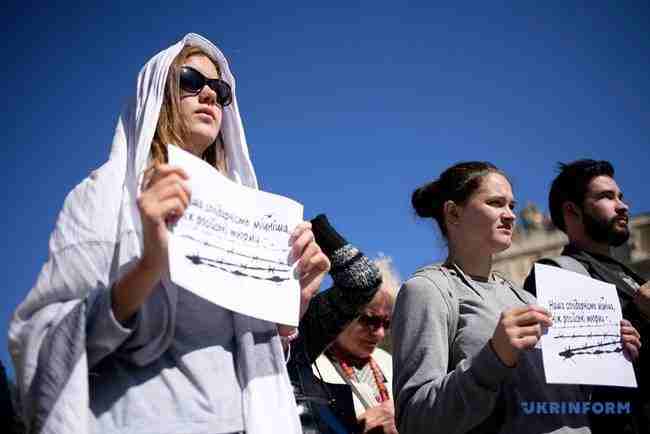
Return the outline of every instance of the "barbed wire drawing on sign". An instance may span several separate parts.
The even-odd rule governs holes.
[[[608,342],[602,342],[597,344],[580,346],[573,348],[570,346],[557,354],[565,360],[569,360],[577,356],[587,355],[594,356],[600,356],[607,354],[619,353],[623,351],[623,348],[620,341],[612,341]],[[613,345],[617,347],[609,349],[599,349]]]
[[[265,280],[278,283],[281,282],[290,280],[289,272],[292,271],[287,267],[283,268],[269,267],[261,267],[238,263],[234,263],[219,259],[203,257],[197,254],[184,256],[192,263],[197,266],[203,265],[221,270],[234,275],[247,277],[260,280]],[[242,269],[245,270],[266,272],[272,274],[269,276],[264,276],[242,271]],[[235,267],[235,269],[230,269],[225,266]],[[285,276],[278,274],[280,273],[286,274]]]

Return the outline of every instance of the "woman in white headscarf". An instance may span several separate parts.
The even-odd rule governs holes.
[[[235,182],[257,189],[235,95],[235,82],[224,56],[210,41],[190,33],[179,42],[156,55],[140,70],[136,96],[119,118],[109,160],[74,189],[66,199],[50,241],[50,254],[32,291],[16,311],[10,327],[10,346],[29,432],[66,433],[262,433],[299,433],[300,429],[276,325],[228,311],[176,287],[166,276],[167,224],[182,215],[192,196],[186,181],[192,175],[167,164],[166,144],[173,143],[209,162]],[[292,235],[292,257],[297,258],[304,301],[317,289],[330,264],[315,242],[309,224],[303,222]]]

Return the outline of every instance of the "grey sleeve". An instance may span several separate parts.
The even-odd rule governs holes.
[[[88,299],[89,306],[87,310],[86,345],[89,366],[91,368],[104,358],[110,355],[114,355],[140,366],[147,365],[162,355],[167,349],[173,338],[175,325],[176,293],[176,288],[170,289],[159,283],[147,300],[135,315],[126,324],[122,324],[115,318],[112,308],[110,290],[102,290],[92,299]]]
[[[88,297],[87,302],[89,305],[87,310],[86,329],[86,347],[89,367],[91,368],[105,357],[118,349],[131,335],[139,320],[139,313],[134,316],[126,325],[122,325],[115,317],[112,309],[111,294],[111,289],[102,290],[94,297]]]
[[[453,370],[448,369],[449,354],[450,304],[434,281],[424,277],[414,277],[407,281],[399,292],[394,311],[393,322],[393,386],[396,403],[396,421],[400,434],[429,434],[434,426],[436,431],[448,433],[465,433],[488,418],[494,409],[501,382],[513,371],[501,363],[487,342],[475,356],[461,360]]]

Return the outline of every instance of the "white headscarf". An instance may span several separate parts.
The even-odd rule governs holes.
[[[236,182],[257,189],[257,181],[251,162],[237,103],[235,82],[225,57],[211,42],[196,34],[188,34],[179,42],[154,56],[139,72],[137,84],[137,94],[119,118],[108,161],[83,181],[67,196],[49,243],[49,258],[40,273],[35,286],[14,313],[9,331],[10,351],[14,360],[19,389],[30,432],[87,434],[89,430],[88,365],[85,350],[85,300],[93,298],[97,292],[107,290],[142,253],[142,229],[136,202],[143,173],[148,163],[151,145],[163,100],[167,75],[172,62],[186,45],[197,46],[218,63],[222,78],[232,86],[233,103],[224,108],[221,128],[230,178]],[[300,433],[300,425],[275,325],[234,313],[237,371],[243,390],[244,423],[247,433]],[[167,296],[174,301],[176,288],[172,285],[164,285]],[[261,360],[266,369],[264,376],[256,368]],[[266,342],[256,341],[254,336],[270,336]],[[277,374],[268,376],[269,365]]]

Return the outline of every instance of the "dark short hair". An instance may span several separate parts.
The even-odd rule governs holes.
[[[433,218],[437,222],[443,236],[447,237],[447,231],[445,226],[443,209],[446,201],[450,200],[460,205],[464,204],[467,200],[481,185],[483,178],[490,173],[499,173],[507,179],[507,175],[491,163],[482,161],[471,161],[458,163],[446,169],[438,179],[425,184],[413,191],[411,198],[412,205],[417,215],[423,218]]]
[[[566,233],[566,225],[563,214],[562,209],[563,204],[568,201],[582,207],[589,184],[592,179],[599,176],[603,176],[614,177],[614,169],[610,162],[602,160],[598,161],[590,159],[582,159],[566,164],[558,163],[559,173],[553,181],[549,194],[549,208],[553,224],[559,229]]]

